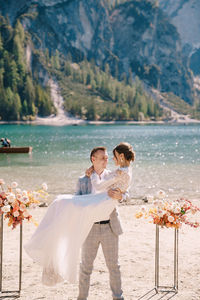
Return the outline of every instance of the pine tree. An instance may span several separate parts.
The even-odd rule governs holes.
[[[105,66],[104,70],[105,68],[105,73],[108,75],[110,75],[110,68],[108,62],[107,64],[106,62]]]
[[[65,67],[64,65],[65,74],[68,76],[70,76],[72,73],[70,62],[68,60],[66,61],[65,62]]]
[[[2,67],[0,67],[0,87],[3,91],[4,85],[4,68]]]
[[[17,90],[18,85],[20,81],[20,77],[18,71],[17,66],[14,60],[12,60],[9,67],[8,78],[8,85],[10,86],[12,90],[16,92]]]
[[[22,116],[24,116],[28,115],[28,107],[27,102],[28,101],[24,100],[22,106]]]
[[[20,40],[23,44],[25,36],[24,29],[22,25],[19,20],[17,20],[16,25],[14,30],[14,34],[18,35],[20,39]]]
[[[3,43],[1,35],[1,31],[0,34],[0,60],[2,58],[3,54]]]
[[[35,101],[35,89],[32,81],[30,76],[28,75],[27,75],[24,88],[24,99],[26,99],[28,108],[28,112],[30,115],[34,114],[33,109],[32,111],[33,106],[32,105]]]
[[[55,54],[54,61],[54,66],[56,69],[60,69],[60,64],[59,53],[57,49]]]
[[[49,65],[50,62],[49,49],[47,48],[44,53],[45,55],[45,60],[47,65]]]
[[[14,100],[13,103],[13,119],[16,120],[20,120],[22,109],[21,101],[20,97],[18,93],[15,93],[13,99]]]
[[[96,120],[96,106],[94,102],[94,100],[91,104],[90,102],[90,105],[87,106],[87,110],[86,115],[87,120]]]
[[[20,63],[23,63],[24,51],[23,46],[19,37],[19,35],[15,35],[13,42],[13,53],[15,57],[15,60]]]

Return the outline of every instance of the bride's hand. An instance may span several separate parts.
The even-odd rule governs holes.
[[[116,173],[117,177],[120,177],[118,176],[122,175],[123,171],[121,170],[117,170]]]
[[[122,199],[122,193],[120,189],[109,189],[108,192],[107,191],[109,197],[119,201],[123,200]]]
[[[91,176],[94,170],[94,167],[92,166],[85,171],[85,175],[88,177],[92,177]]]

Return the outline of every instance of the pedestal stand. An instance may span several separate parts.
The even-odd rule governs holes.
[[[10,298],[8,297],[19,298],[20,296],[21,289],[22,273],[22,224],[20,224],[20,241],[19,266],[19,279],[18,290],[3,290],[2,284],[3,280],[3,222],[3,213],[0,217],[0,257],[0,298]]]
[[[177,293],[178,291],[178,229],[175,228],[174,231],[174,254],[173,252],[174,260],[174,270],[173,272],[174,282],[173,286],[168,286],[160,285],[159,278],[159,267],[160,269],[159,262],[159,257],[160,253],[159,248],[159,225],[156,225],[156,234],[155,253],[155,287],[156,293],[161,292],[168,292]]]

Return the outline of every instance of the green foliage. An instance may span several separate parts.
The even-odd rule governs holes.
[[[0,119],[9,121],[12,120],[22,120],[30,118],[32,119],[38,111],[42,115],[48,115],[55,111],[51,100],[49,91],[36,84],[27,68],[25,58],[25,33],[19,19],[13,29],[10,25],[8,20],[0,16]],[[55,61],[55,67],[60,68],[59,63],[56,56]],[[46,53],[46,59],[48,59],[48,55]],[[37,92],[39,88],[41,92]]]
[[[120,82],[118,80],[111,76],[108,64],[105,64],[103,72],[93,61],[89,62],[85,59],[78,64],[68,60],[65,60],[56,54],[57,55],[51,56],[48,71],[54,76],[56,76],[63,96],[65,100],[64,106],[66,111],[71,114],[84,119],[91,120],[141,120],[160,119],[162,116],[162,110],[155,102],[145,91],[141,82],[137,77],[133,81],[133,75],[130,69],[129,71],[129,75],[123,74]],[[59,68],[55,68],[55,56],[59,64]]]
[[[54,109],[53,105],[49,100],[49,91],[47,90],[42,89],[40,85],[37,85],[36,88],[36,105],[38,109],[38,114],[41,116],[47,116],[53,113],[54,113]]]

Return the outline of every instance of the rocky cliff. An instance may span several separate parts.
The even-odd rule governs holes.
[[[192,85],[191,75],[185,64],[182,54],[182,50],[179,36],[175,27],[169,23],[168,19],[159,8],[146,1],[131,1],[119,6],[119,8],[114,10],[110,17],[113,30],[113,34],[115,43],[114,46],[115,52],[123,65],[124,71],[131,67],[132,71],[137,74],[140,78],[149,82],[155,87],[163,91],[172,91],[186,100],[190,102],[192,95],[191,91]]]
[[[65,55],[70,52],[75,61],[82,60],[85,55],[89,59],[94,58],[97,65],[102,66],[108,63],[113,74],[124,74],[133,76],[137,75],[149,85],[157,88],[162,91],[168,92],[172,92],[181,97],[189,103],[193,103],[193,82],[192,75],[188,67],[188,62],[187,57],[182,55],[182,49],[181,40],[175,26],[171,24],[168,19],[157,5],[149,1],[143,0],[132,0],[117,6],[109,11],[107,0],[89,0],[85,1],[77,0],[36,0],[32,1],[20,0],[16,2],[9,0],[0,0],[0,11],[5,17],[7,14],[12,24],[19,17],[24,27],[31,35],[35,47],[42,49],[48,48],[51,53],[57,50]],[[168,8],[161,5],[166,11]]]
[[[195,75],[200,75],[200,0],[167,0],[169,1],[164,0],[160,0],[160,8],[170,17],[170,21],[175,25],[180,36],[183,52],[184,55],[189,58],[189,65]]]

